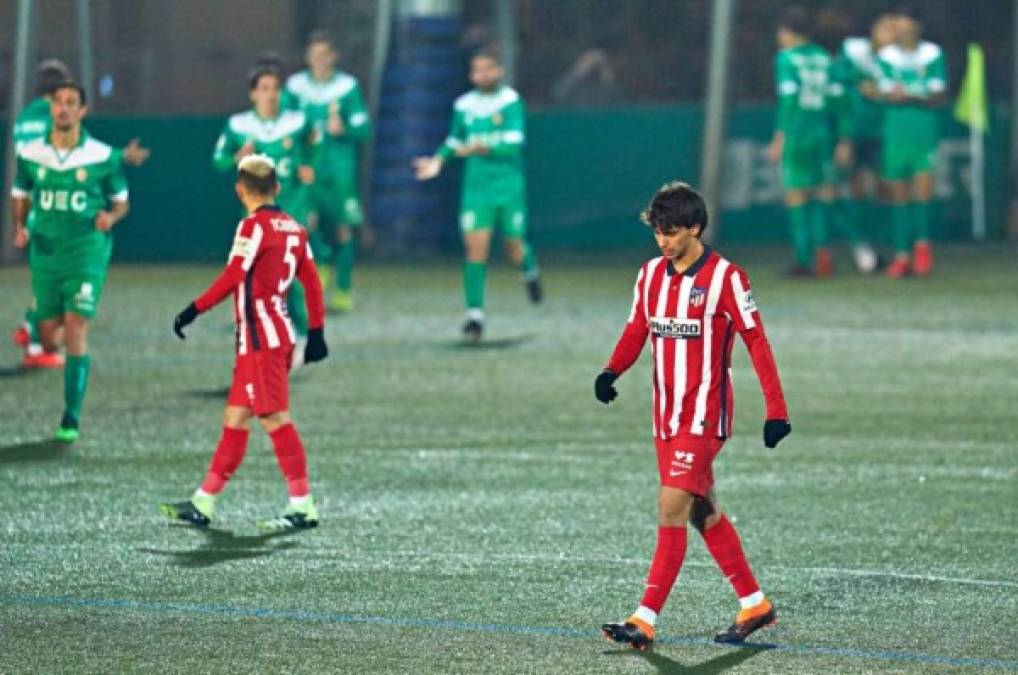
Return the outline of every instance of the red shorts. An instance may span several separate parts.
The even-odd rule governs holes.
[[[236,356],[233,374],[233,378],[227,400],[228,405],[250,408],[258,417],[288,410],[288,379],[293,347],[289,347],[255,351]]]
[[[679,436],[664,441],[657,439],[656,444],[661,485],[680,489],[701,497],[706,496],[714,483],[712,464],[714,459],[723,447],[724,439],[695,436]]]

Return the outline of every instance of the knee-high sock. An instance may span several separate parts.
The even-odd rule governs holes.
[[[25,310],[24,321],[29,333],[29,343],[35,345],[40,343],[40,335],[38,317],[37,313],[33,306]]]
[[[668,597],[681,568],[687,548],[687,527],[670,527],[660,526],[658,530],[658,539],[653,559],[650,566],[645,592],[640,604],[656,613],[660,612]]]
[[[833,209],[831,223],[834,227],[848,243],[854,247],[864,244],[865,240],[858,226],[859,217],[861,210],[859,201],[851,197],[846,197],[837,200]]]
[[[352,234],[346,242],[338,244],[337,253],[335,258],[336,280],[337,288],[342,291],[349,292],[352,287],[352,273],[355,262],[357,246],[357,238]]]
[[[64,371],[64,390],[65,412],[76,420],[80,419],[81,410],[86,393],[91,362],[91,356],[86,354],[78,356],[74,355],[67,356]]]
[[[538,277],[539,273],[537,261],[532,247],[527,241],[523,240],[521,244],[523,254],[521,264],[521,269],[524,279],[530,280]]]
[[[309,493],[309,484],[307,470],[306,454],[300,438],[293,424],[285,424],[269,434],[277,459],[280,468],[286,480],[290,497],[306,497]]]
[[[483,309],[484,303],[486,276],[486,263],[480,262],[465,262],[463,269],[464,297],[467,309]]]
[[[305,292],[303,287],[298,280],[294,280],[289,290],[287,297],[287,308],[293,324],[296,335],[303,337],[307,335],[308,329],[308,317],[305,299]]]
[[[809,208],[809,217],[810,237],[814,248],[817,249],[827,248],[829,244],[829,225],[832,208],[832,203],[817,200],[810,203]]]
[[[913,225],[914,241],[929,241],[930,237],[930,218],[929,214],[930,206],[929,202],[921,201],[916,201],[911,204],[911,214]]]
[[[245,454],[249,437],[249,430],[225,427],[211,461],[209,468],[200,488],[205,493],[209,495],[216,495],[220,493],[241,464]]]
[[[794,250],[796,264],[803,267],[812,267],[813,261],[813,253],[810,241],[808,203],[797,206],[787,208],[788,220],[791,238]]]
[[[706,546],[722,572],[732,585],[737,595],[741,599],[751,597],[760,590],[743,551],[737,532],[725,515],[722,514],[720,520],[713,526],[702,531],[702,536]]]
[[[892,242],[895,254],[900,255],[907,255],[911,252],[912,238],[911,234],[912,230],[910,207],[909,203],[896,203],[891,206],[892,236]]]

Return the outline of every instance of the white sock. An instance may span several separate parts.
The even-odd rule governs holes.
[[[288,499],[291,506],[299,507],[303,507],[309,505],[312,500],[311,494],[306,495],[297,497],[298,496],[292,496]]]
[[[483,323],[485,317],[483,309],[475,308],[467,309],[466,316],[468,320],[474,320]]]
[[[762,591],[758,591],[748,596],[739,599],[740,609],[749,609],[755,607],[764,601],[765,597]]]
[[[633,616],[642,620],[654,627],[658,614],[646,606],[640,605],[637,610],[633,614]]]

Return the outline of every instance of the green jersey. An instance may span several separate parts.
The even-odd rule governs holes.
[[[880,69],[872,43],[868,38],[854,37],[845,39],[835,64],[838,77],[845,86],[847,113],[851,119],[852,138],[874,140],[879,138],[882,119],[882,112],[880,104],[862,94],[861,87],[866,81],[876,85],[880,79]]]
[[[16,118],[13,127],[13,138],[16,151],[26,143],[36,139],[45,137],[49,131],[51,120],[50,102],[44,97],[38,97],[29,102],[21,111]]]
[[[837,86],[832,88],[832,59],[825,49],[814,43],[805,43],[778,52],[775,58],[775,77],[779,102],[777,128],[785,133],[786,144],[806,144],[811,145],[830,143],[831,134],[830,127],[831,120],[836,111],[834,98],[841,92]]]
[[[881,73],[879,87],[882,93],[888,93],[900,87],[906,95],[914,98],[925,99],[944,92],[947,84],[945,59],[941,48],[936,44],[924,41],[913,51],[907,51],[896,44],[885,47],[879,51],[878,62]],[[919,147],[934,147],[939,140],[939,122],[937,110],[917,103],[901,104],[889,103],[884,106],[884,118],[883,131],[885,144]]]
[[[315,138],[312,128],[303,112],[291,110],[282,111],[275,119],[262,119],[253,109],[230,117],[216,144],[213,156],[213,164],[218,170],[226,171],[236,167],[235,155],[248,141],[253,144],[255,152],[267,155],[275,161],[277,177],[280,183],[279,204],[292,216],[302,222],[307,216],[307,197],[305,187],[298,178],[298,166],[312,164],[313,157],[312,148]]]
[[[370,119],[358,81],[349,74],[337,70],[329,80],[322,82],[316,81],[307,70],[288,77],[285,87],[293,104],[303,112],[321,141],[316,150],[315,163],[316,181],[336,179],[343,181],[353,181],[357,173],[358,145],[371,137],[372,128]],[[332,107],[337,109],[344,126],[344,132],[336,137],[328,133],[327,122]]]
[[[445,160],[454,157],[456,149],[472,144],[482,144],[490,150],[487,155],[473,155],[466,158],[463,189],[463,204],[502,204],[521,200],[525,190],[523,151],[525,140],[525,110],[523,100],[516,91],[507,86],[502,86],[490,93],[474,90],[459,97],[455,102],[450,134],[436,153]]]
[[[107,266],[112,250],[112,234],[95,229],[95,217],[110,201],[127,202],[128,192],[121,156],[109,146],[91,137],[83,128],[78,146],[66,151],[55,149],[45,137],[26,142],[17,152],[17,169],[11,196],[30,199],[31,254],[33,267],[40,269],[89,269]]]

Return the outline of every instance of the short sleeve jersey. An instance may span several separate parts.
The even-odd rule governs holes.
[[[932,42],[924,41],[913,51],[907,51],[895,43],[880,50],[878,61],[881,72],[879,86],[881,91],[887,93],[899,87],[909,96],[922,99],[945,92],[947,87],[946,64],[942,49]],[[939,116],[936,110],[922,105],[914,104],[901,105],[887,104],[884,108],[884,142],[890,145],[917,146],[934,146],[939,138]]]
[[[123,171],[122,157],[108,145],[93,138],[82,128],[79,144],[70,150],[55,149],[46,138],[38,138],[24,144],[17,152],[17,170],[11,196],[30,199],[33,263],[78,267],[82,265],[107,264],[112,250],[112,234],[95,229],[95,216],[112,201],[127,202],[129,189]]]

